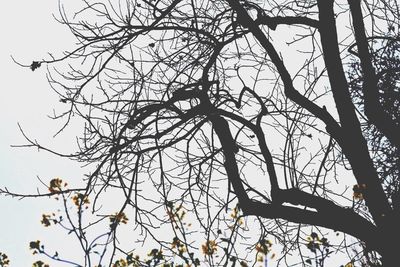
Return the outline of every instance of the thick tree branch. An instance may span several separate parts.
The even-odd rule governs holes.
[[[379,101],[378,90],[378,79],[374,68],[372,64],[372,58],[368,46],[368,42],[366,36],[361,7],[360,0],[348,0],[353,21],[354,30],[358,51],[358,55],[360,59],[363,76],[364,77],[363,86],[365,114],[372,123],[380,130],[381,130],[394,146],[400,147],[400,127],[384,110]]]
[[[366,242],[368,248],[379,252],[382,248],[380,244],[384,242],[383,238],[379,234],[378,230],[374,225],[355,213],[350,209],[343,208],[336,206],[330,206],[325,208],[320,211],[316,212],[300,208],[278,205],[262,203],[257,201],[248,200],[247,202],[241,203],[241,207],[245,215],[252,215],[259,216],[263,218],[268,218],[275,219],[279,218],[296,223],[315,225],[346,233]]]
[[[319,25],[319,21],[310,18],[304,17],[299,17],[289,16],[283,17],[281,16],[271,17],[267,15],[261,15],[255,20],[256,24],[269,26],[268,27],[273,30],[276,30],[277,26],[280,25],[305,25],[313,28],[317,28],[318,30]]]
[[[235,157],[234,146],[234,141],[231,136],[228,123],[225,119],[216,115],[211,115],[210,118],[215,131],[221,143],[225,160],[224,164],[228,178],[239,200],[239,203],[245,215],[255,215],[264,218],[268,218],[275,219],[280,218],[297,223],[316,225],[344,232],[363,240],[372,248],[379,251],[378,243],[379,245],[380,238],[377,228],[372,224],[354,212],[350,209],[342,208],[330,201],[295,189],[279,191],[280,199],[276,205],[275,201],[271,204],[262,203],[257,201],[251,200],[247,194],[240,177],[238,168]],[[301,205],[307,207],[316,209],[316,212],[298,208],[281,205],[281,203],[288,203],[294,205]]]
[[[327,131],[337,140],[341,139],[342,133],[339,125],[326,109],[319,106],[301,94],[294,88],[291,76],[290,75],[283,62],[275,49],[263,32],[243,7],[237,0],[226,0],[237,14],[238,19],[243,26],[248,28],[261,45],[266,51],[277,69],[280,75],[284,85],[285,95],[294,102],[307,110],[326,124]]]
[[[368,151],[367,145],[361,131],[360,124],[356,115],[354,106],[352,102],[343,68],[338,45],[337,32],[332,0],[318,0],[321,43],[323,48],[324,58],[328,73],[333,95],[339,116],[342,128],[346,131],[346,137],[338,141],[352,167],[353,172],[358,183],[366,185],[366,190],[365,199],[371,213],[376,223],[379,225],[384,222],[384,216],[391,212],[391,209]]]
[[[264,133],[260,126],[256,125],[245,119],[233,113],[220,109],[218,109],[218,113],[224,116],[232,119],[240,123],[248,128],[254,132],[259,143],[259,147],[265,161],[267,168],[271,185],[271,194],[274,201],[279,201],[279,194],[278,196],[279,189],[278,180],[273,160],[272,155],[268,147],[266,142]]]

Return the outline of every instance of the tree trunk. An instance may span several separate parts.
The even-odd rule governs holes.
[[[382,238],[379,243],[382,243],[377,246],[382,248],[380,252],[382,258],[382,262],[384,267],[396,267],[400,266],[400,248],[399,244],[400,238],[400,226],[399,222],[400,222],[398,214],[391,214],[387,220],[387,226],[383,230]]]

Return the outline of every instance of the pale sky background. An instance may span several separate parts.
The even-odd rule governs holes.
[[[36,177],[40,177],[46,183],[55,177],[59,177],[71,184],[81,181],[84,173],[78,164],[67,159],[54,156],[44,151],[39,152],[33,148],[12,148],[11,145],[25,144],[24,139],[18,128],[17,122],[21,125],[27,135],[45,145],[65,153],[74,151],[75,136],[81,133],[82,127],[70,127],[55,139],[53,137],[61,125],[47,117],[53,113],[53,109],[62,106],[57,95],[52,91],[46,80],[46,65],[33,72],[28,68],[23,68],[12,62],[11,55],[20,63],[28,65],[34,60],[45,58],[48,52],[52,52],[56,55],[63,51],[73,47],[74,38],[66,27],[56,22],[52,16],[52,12],[58,17],[58,1],[54,0],[33,1],[29,0],[14,0],[2,5],[0,13],[0,28],[2,35],[0,54],[1,95],[0,100],[0,120],[2,124],[0,134],[0,187],[6,187],[11,191],[21,193],[35,193],[38,186],[44,193],[46,191]],[[31,266],[34,261],[41,259],[52,266],[70,266],[52,261],[37,255],[33,255],[29,249],[29,242],[40,239],[50,253],[58,249],[63,249],[62,257],[81,263],[80,252],[68,238],[65,232],[56,227],[45,228],[40,224],[41,214],[54,212],[60,207],[56,201],[47,199],[28,199],[20,200],[9,197],[0,196],[0,208],[1,212],[0,229],[0,251],[9,255],[11,267],[20,267]]]
[[[55,139],[53,137],[61,125],[46,116],[53,114],[53,108],[57,109],[61,106],[58,96],[53,92],[48,84],[45,76],[46,70],[45,65],[34,72],[27,68],[23,68],[12,62],[11,55],[22,64],[30,64],[34,60],[45,58],[48,51],[57,54],[72,47],[74,39],[68,29],[55,21],[51,13],[58,15],[58,0],[15,0],[2,3],[0,13],[0,31],[2,35],[2,40],[0,44],[0,75],[1,79],[0,116],[1,125],[0,136],[0,187],[7,187],[10,191],[24,193],[35,193],[37,187],[44,190],[36,176],[47,182],[56,177],[60,177],[72,185],[82,180],[84,173],[78,163],[29,148],[13,148],[9,145],[25,144],[24,139],[17,126],[18,121],[28,136],[58,151],[67,153],[74,151],[75,137],[81,133],[81,127],[70,127]],[[41,239],[47,248],[66,248],[73,257],[74,248],[70,246],[64,232],[60,231],[55,227],[45,228],[40,224],[41,214],[53,212],[60,207],[57,202],[46,199],[29,199],[21,200],[0,196],[0,208],[1,212],[0,229],[0,252],[6,253],[10,257],[12,267],[18,267],[31,266],[39,257],[33,256],[28,246],[30,241]],[[52,266],[68,266],[51,262],[45,258],[41,258]],[[68,253],[63,253],[69,260]]]
[[[42,67],[34,72],[27,68],[23,68],[12,62],[11,55],[21,63],[30,64],[33,60],[45,58],[47,52],[59,52],[70,47],[73,41],[68,30],[53,19],[52,13],[58,14],[58,2],[54,0],[43,0],[37,1],[25,0],[3,1],[0,11],[0,31],[2,36],[0,46],[0,75],[1,79],[0,116],[1,125],[0,136],[0,187],[6,186],[10,191],[28,193],[34,193],[38,187],[43,190],[36,176],[38,176],[46,182],[58,176],[71,183],[81,180],[83,172],[77,163],[29,148],[11,148],[10,144],[25,144],[23,137],[19,131],[17,124],[19,122],[27,134],[38,141],[64,152],[72,152],[74,137],[80,133],[79,129],[74,133],[74,127],[55,139],[52,138],[60,124],[53,121],[47,117],[59,105],[58,98],[50,88],[45,77],[46,69]],[[55,228],[45,228],[40,224],[41,214],[52,212],[59,207],[56,202],[45,199],[31,199],[19,200],[1,196],[0,201],[1,218],[0,223],[0,252],[6,253],[11,261],[11,266],[19,267],[30,266],[38,257],[34,257],[29,249],[29,241],[43,239],[50,249],[53,243],[65,242],[65,233],[61,233],[56,239]]]

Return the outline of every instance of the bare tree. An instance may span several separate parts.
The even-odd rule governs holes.
[[[84,266],[108,266],[178,264],[179,260],[185,264],[199,265],[203,262],[213,266],[246,265],[253,259],[252,251],[265,256],[271,249],[270,237],[282,247],[280,265],[313,264],[323,266],[326,258],[333,253],[349,252],[351,264],[358,262],[369,265],[397,266],[397,248],[388,241],[399,239],[399,157],[400,137],[399,106],[399,10],[396,0],[372,1],[295,0],[281,1],[239,1],[130,0],[114,2],[99,1],[82,1],[83,6],[71,16],[60,6],[60,22],[68,26],[78,41],[76,49],[58,57],[35,61],[30,66],[32,70],[47,64],[49,68],[48,80],[67,108],[53,119],[65,121],[60,133],[73,118],[85,121],[84,131],[79,140],[80,151],[69,157],[94,167],[81,189],[67,189],[60,179],[53,179],[49,186],[50,192],[33,195],[55,195],[63,201],[67,218],[43,215],[42,224],[58,223],[76,235],[85,256]],[[139,227],[138,241],[150,237],[158,242],[145,261],[131,253],[137,245],[122,242],[120,225],[129,221]],[[344,233],[343,238],[327,239],[328,229]],[[160,230],[168,224],[174,239],[166,240]],[[46,253],[37,240],[30,245],[35,252]],[[30,146],[54,152],[26,137]],[[74,214],[68,209],[70,195],[78,210]],[[349,245],[347,235],[354,237],[358,242]],[[101,234],[98,229],[104,224],[108,230]],[[199,241],[204,257],[198,257]],[[198,234],[206,236],[202,243],[197,239]],[[298,250],[297,257],[290,256],[293,250]],[[90,237],[90,229],[98,234]],[[49,254],[55,261],[61,258]],[[122,253],[124,262],[117,260]],[[5,194],[19,195],[3,190]]]

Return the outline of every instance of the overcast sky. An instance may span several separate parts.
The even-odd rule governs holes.
[[[0,112],[1,129],[0,134],[0,188],[7,187],[10,191],[22,193],[35,193],[37,186],[43,190],[37,177],[48,183],[53,177],[59,177],[71,184],[81,181],[83,176],[83,171],[77,163],[29,148],[13,148],[9,146],[26,143],[18,128],[17,122],[21,125],[27,135],[43,144],[62,152],[73,152],[74,137],[80,134],[81,128],[71,127],[54,140],[53,136],[61,126],[47,117],[53,113],[53,108],[57,109],[60,105],[58,96],[52,91],[46,80],[46,71],[45,66],[33,72],[29,69],[20,67],[11,60],[11,55],[22,64],[29,64],[34,60],[39,60],[46,57],[47,52],[58,52],[71,48],[74,40],[67,28],[59,24],[52,18],[52,13],[58,15],[58,3],[54,0],[43,0],[39,1],[25,0],[14,0],[2,5],[0,13],[0,28],[2,35],[0,54],[1,83]],[[30,241],[41,239],[49,248],[62,247],[53,243],[61,243],[65,246],[65,232],[56,233],[57,228],[45,228],[40,224],[41,214],[55,211],[58,207],[57,202],[46,199],[31,199],[19,200],[0,196],[0,206],[2,218],[0,222],[0,252],[6,253],[11,261],[11,266],[21,267],[30,266],[38,257],[32,255],[28,247]],[[73,254],[73,248],[68,247],[69,252]]]
[[[7,1],[1,5],[0,18],[0,31],[2,35],[0,54],[1,83],[0,114],[1,127],[0,136],[0,187],[6,187],[11,191],[27,193],[34,193],[37,187],[41,188],[37,176],[46,182],[55,177],[59,177],[70,182],[81,180],[83,173],[77,163],[28,148],[11,148],[10,145],[26,143],[17,126],[18,121],[30,137],[61,151],[70,152],[71,144],[78,132],[74,133],[72,128],[54,140],[53,136],[60,124],[53,121],[47,117],[59,105],[57,96],[53,93],[48,84],[45,77],[46,69],[42,68],[34,72],[26,68],[22,68],[14,63],[10,56],[25,64],[30,64],[32,60],[44,58],[47,52],[58,52],[69,47],[73,40],[68,30],[53,19],[52,13],[58,14],[57,1],[51,0],[32,1],[28,0]],[[41,214],[51,212],[58,208],[55,201],[33,199],[19,200],[0,196],[1,219],[0,226],[0,252],[6,253],[11,261],[11,266],[30,266],[38,257],[33,257],[28,247],[29,242],[41,238],[49,243],[61,241],[55,237],[55,229],[45,228],[40,224]]]
[[[58,96],[52,91],[46,80],[46,67],[42,67],[33,72],[28,68],[23,68],[12,62],[11,55],[20,63],[28,65],[34,60],[44,59],[49,51],[55,54],[72,47],[74,40],[68,29],[55,21],[51,13],[58,15],[58,3],[54,0],[33,1],[29,0],[17,0],[4,3],[0,12],[0,23],[2,38],[0,53],[0,61],[1,75],[0,120],[2,124],[0,134],[0,188],[7,187],[10,191],[20,193],[35,193],[38,187],[44,192],[46,191],[37,178],[38,177],[46,183],[55,177],[59,177],[71,184],[77,183],[82,180],[84,172],[77,163],[31,148],[12,148],[11,145],[20,145],[26,143],[17,125],[19,123],[27,135],[31,138],[58,151],[67,153],[75,151],[71,145],[75,143],[75,136],[80,134],[81,127],[70,127],[55,139],[53,137],[61,125],[47,117],[53,113],[53,108],[57,109],[60,105]],[[0,223],[0,251],[8,255],[12,267],[18,267],[31,266],[34,261],[41,259],[53,266],[64,266],[32,254],[29,248],[29,242],[40,239],[44,245],[48,248],[50,253],[54,253],[56,249],[64,248],[63,256],[67,259],[80,261],[78,252],[69,242],[65,232],[56,227],[43,227],[40,223],[42,213],[50,213],[60,208],[55,201],[47,199],[20,199],[0,196],[0,208],[2,212],[2,219]]]

